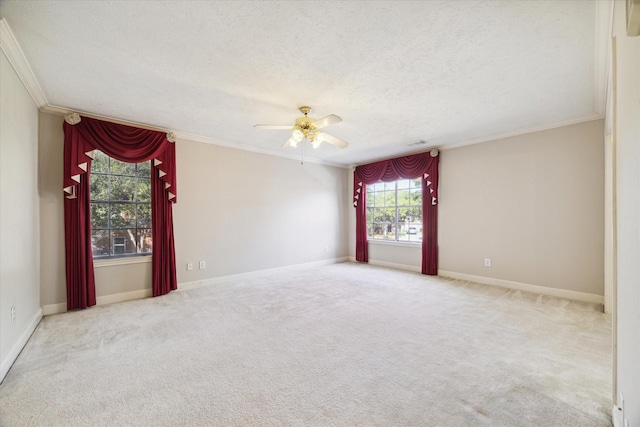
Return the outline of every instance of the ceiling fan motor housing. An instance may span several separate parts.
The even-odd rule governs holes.
[[[300,130],[307,139],[311,134],[313,134],[316,128],[312,123],[316,120],[313,118],[311,118],[305,115],[305,116],[297,119],[295,123],[294,128]]]
[[[298,109],[304,116],[297,119],[292,127],[284,125],[265,125],[259,124],[253,126],[256,127],[270,129],[286,129],[293,130],[292,137],[284,144],[294,147],[305,138],[311,142],[314,148],[318,148],[321,142],[325,142],[344,149],[348,144],[347,142],[335,137],[320,131],[324,127],[343,121],[339,116],[332,114],[319,120],[308,116],[311,110],[309,106],[303,106]]]

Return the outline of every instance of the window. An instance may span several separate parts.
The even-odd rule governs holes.
[[[112,158],[95,149],[95,157],[92,163],[90,181],[91,206],[92,248],[94,258],[146,255],[151,254],[152,245],[151,226],[151,203],[150,162],[135,164],[122,162]]]
[[[368,238],[375,239],[408,242],[422,242],[422,204],[421,181],[417,179],[406,179],[390,182],[379,182],[366,186],[366,206]]]

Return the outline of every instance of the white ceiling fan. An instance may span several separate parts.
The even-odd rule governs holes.
[[[323,141],[340,148],[344,148],[348,146],[347,142],[341,139],[325,133],[318,130],[327,126],[341,122],[342,118],[336,115],[332,114],[320,119],[315,119],[307,116],[311,109],[311,107],[303,106],[298,109],[303,113],[303,117],[298,118],[293,125],[275,125],[257,124],[253,126],[256,128],[278,130],[293,130],[291,137],[287,140],[283,146],[289,146],[295,148],[303,139],[307,139],[314,148],[318,148]]]

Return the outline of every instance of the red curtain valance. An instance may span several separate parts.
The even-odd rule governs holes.
[[[65,239],[67,298],[67,310],[89,307],[96,304],[95,286],[93,266],[90,197],[89,179],[94,150],[99,149],[107,155],[123,162],[136,163],[152,160],[151,173],[152,245],[152,290],[154,296],[163,295],[177,288],[177,282],[172,217],[172,205],[177,199],[176,169],[174,135],[83,117],[74,113],[67,116],[63,126],[65,138],[64,151],[64,171],[63,184],[65,195]]]
[[[437,275],[437,213],[438,191],[438,171],[439,155],[437,151],[433,151],[376,162],[355,167],[354,176],[353,203],[356,210],[356,260],[360,262],[368,262],[368,240],[366,224],[366,191],[365,186],[380,181],[394,181],[400,179],[410,179],[421,178],[423,221],[422,264],[422,274]]]
[[[153,167],[157,169],[160,178],[164,183],[170,201],[177,202],[177,192],[175,162],[175,145],[167,139],[167,133],[112,123],[85,117],[75,124],[64,122],[65,144],[65,156],[64,173],[64,190],[67,194],[67,198],[76,198],[76,187],[80,181],[80,176],[87,172],[87,165],[93,158],[93,149],[99,149],[107,155],[123,162],[136,163],[144,162],[153,159]]]

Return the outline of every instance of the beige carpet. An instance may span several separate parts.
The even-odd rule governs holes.
[[[197,426],[286,426],[393,426],[609,426],[611,402],[611,324],[595,305],[369,266],[348,263],[267,275],[258,280],[247,280],[173,293],[164,297],[127,302],[44,318],[0,387],[0,426],[56,425],[65,426]]]

